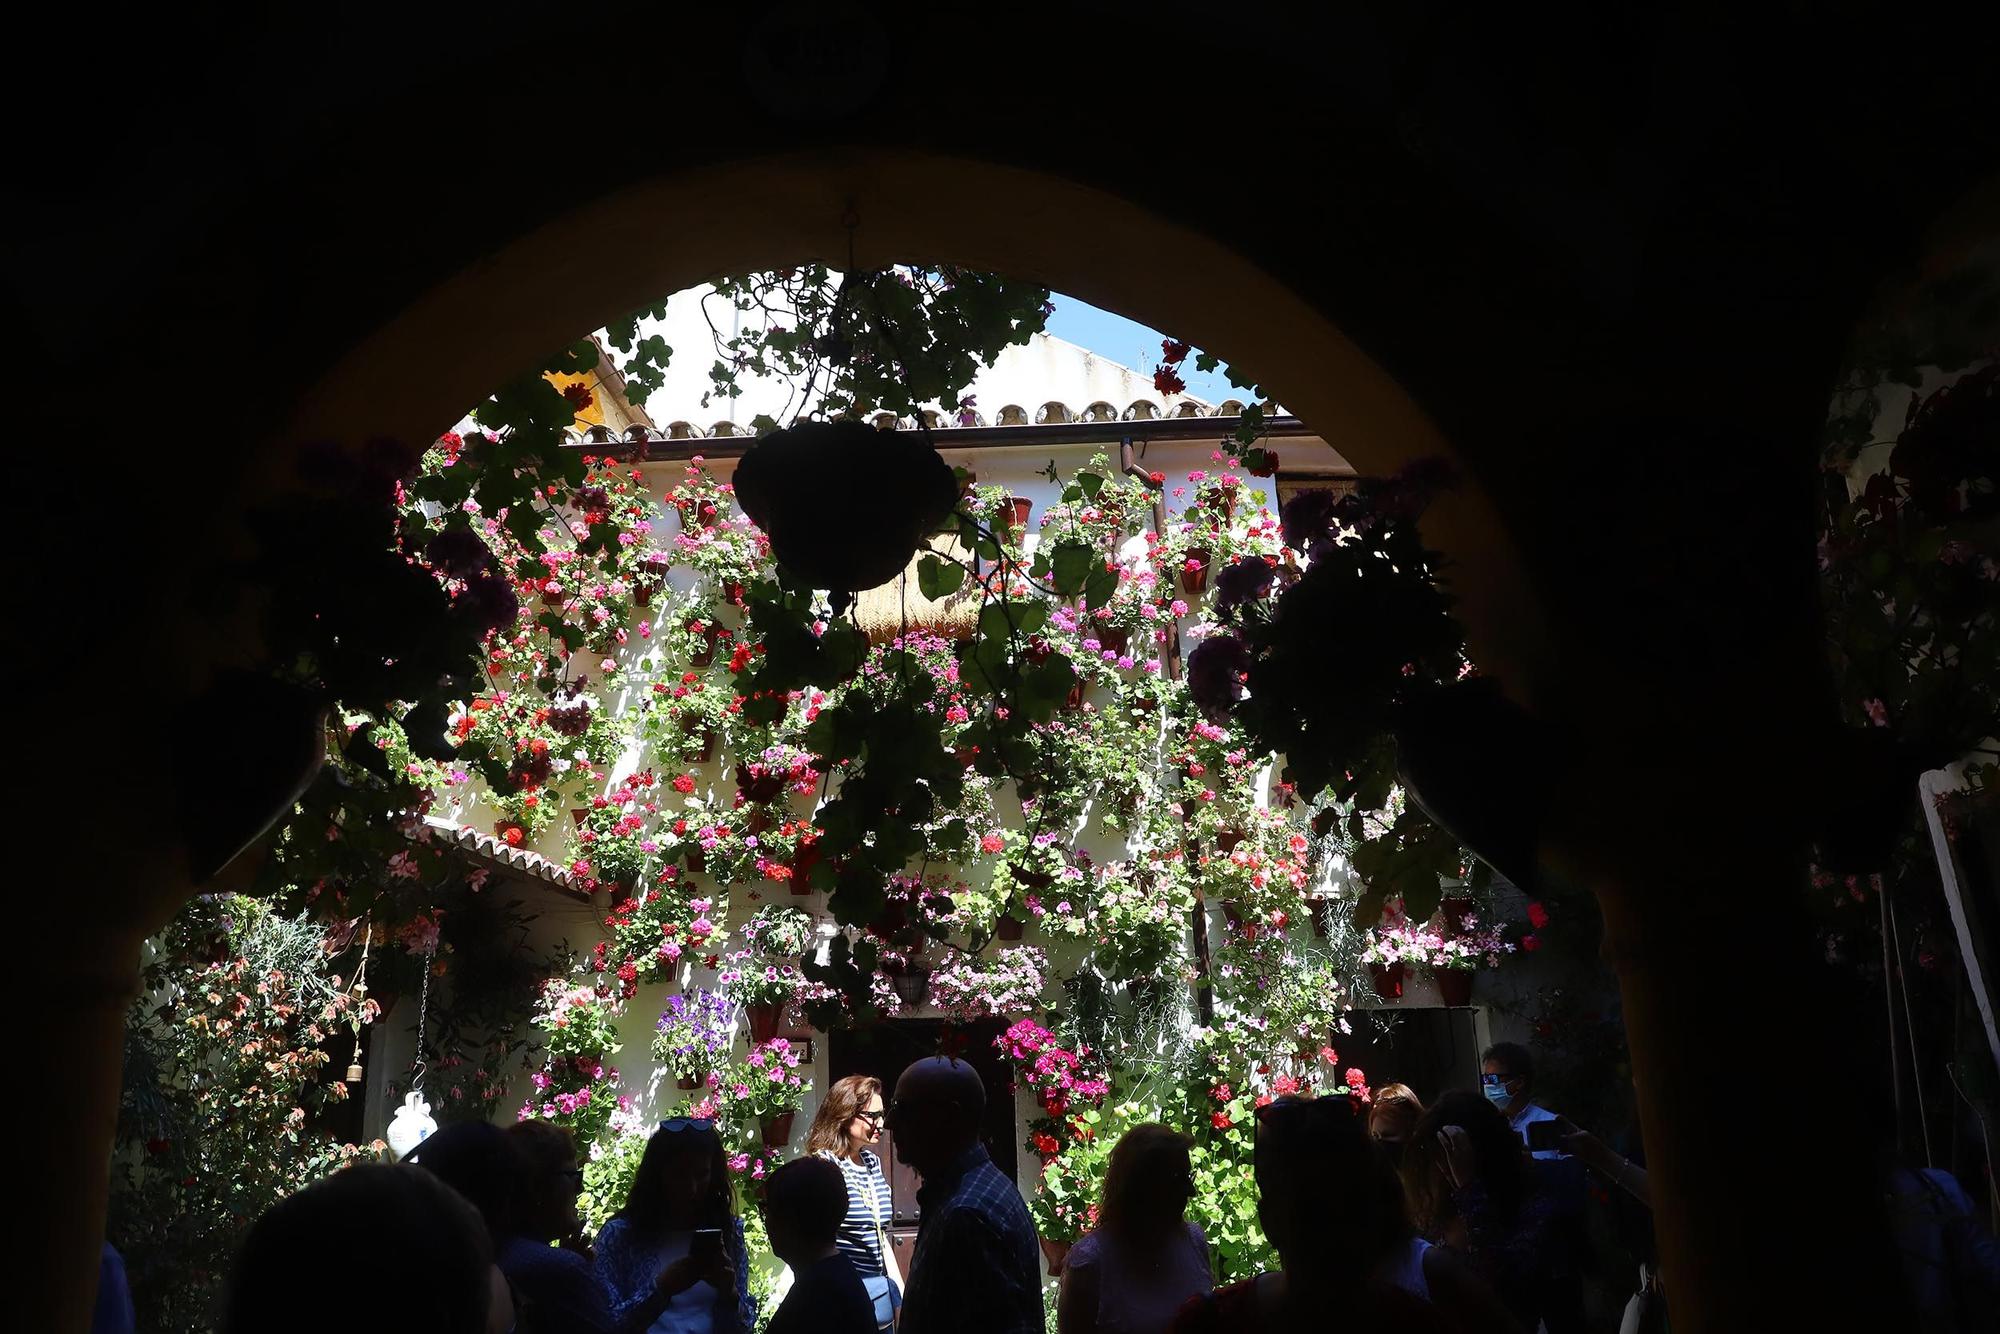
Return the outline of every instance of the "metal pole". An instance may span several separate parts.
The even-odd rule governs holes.
[[[1904,1106],[1894,991],[1892,984],[1893,959],[1886,893],[1878,894],[1879,928],[1882,942],[1884,989],[1888,1026],[1887,1033],[1897,1142],[1895,1148],[1900,1154],[1903,1142]]]

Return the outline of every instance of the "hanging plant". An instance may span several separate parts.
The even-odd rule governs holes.
[[[777,562],[807,587],[849,594],[882,585],[903,571],[923,540],[939,529],[956,504],[958,492],[951,469],[931,445],[850,421],[804,423],[762,437],[741,459],[735,477],[736,496],[747,514],[770,538]]]

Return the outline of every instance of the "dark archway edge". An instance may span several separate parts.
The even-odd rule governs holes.
[[[55,778],[79,793],[115,765],[140,794],[112,839],[96,802],[66,801],[71,857],[29,902],[23,939],[75,941],[74,950],[33,950],[23,987],[66,1000],[37,1035],[74,1070],[71,1113],[55,1120],[21,1197],[40,1227],[28,1324],[82,1327],[134,940],[187,892],[165,809],[143,792],[199,777],[132,764],[133,702],[165,719],[221,659],[248,654],[230,620],[202,613],[200,570],[233,522],[314,384],[401,313],[623,183],[683,181],[763,157],[831,163],[844,152],[986,161],[1094,192],[1216,243],[1298,303],[1278,308],[1236,292],[1239,319],[1347,336],[1464,460],[1515,553],[1518,602],[1468,603],[1489,641],[1528,644],[1517,684],[1582,757],[1550,813],[1549,868],[1600,893],[1627,998],[1677,1324],[1690,1329],[1897,1324],[1844,1110],[1826,1091],[1857,1071],[1820,1009],[1799,922],[1784,909],[1797,860],[1794,813],[1816,801],[1809,757],[1818,696],[1809,536],[1814,437],[1842,340],[1877,282],[1915,262],[1925,228],[1992,168],[1991,35],[1955,14],[1913,15],[1878,6],[1687,19],[1645,9],[1590,19],[1410,6],[1386,16],[1242,3],[1221,42],[1189,27],[1195,14],[1025,3],[1004,12],[899,3],[873,6],[900,82],[832,116],[767,115],[744,84],[744,14],[607,4],[569,27],[543,13],[405,9],[392,28],[308,12],[210,20],[161,11],[89,33],[19,27],[18,51],[90,51],[87,80],[60,60],[10,86],[25,133],[14,166],[29,191],[7,218],[22,320],[48,347],[19,361],[75,418],[134,412],[166,421],[188,464],[115,479],[119,509],[81,550],[62,498],[30,509],[24,540],[75,553],[67,584],[128,595],[124,616],[42,628],[70,651],[39,712],[68,722]],[[1049,277],[1238,358],[1253,346],[1182,300],[1204,277],[1182,267],[1154,272],[1158,301],[1122,302],[1086,277],[1118,262],[1125,236],[1077,236]],[[1694,1093],[1714,1078],[1753,1079],[1805,1113],[1774,1150]],[[475,334],[498,362],[508,330],[532,324],[490,266],[490,302],[474,323],[438,330],[446,362]],[[1759,1007],[1709,974],[1716,951],[1739,939],[1767,952],[1763,992],[1798,1004]],[[366,389],[377,407],[347,426],[435,430],[431,415],[393,412],[397,382],[431,374],[430,353]],[[1022,227],[1078,228],[997,194],[976,204]],[[765,257],[716,247],[711,272]],[[958,259],[1010,267],[1008,249]],[[968,188],[940,177],[910,196]]]

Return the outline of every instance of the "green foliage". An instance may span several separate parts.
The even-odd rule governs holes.
[[[142,1330],[168,1332],[209,1326],[218,1315],[211,1305],[248,1225],[279,1199],[355,1158],[376,1156],[383,1147],[347,1145],[316,1126],[316,1111],[348,1097],[347,1086],[326,1068],[332,1046],[343,1065],[354,1028],[375,1013],[333,970],[353,961],[353,952],[329,956],[320,927],[245,897],[205,896],[191,900],[145,951],[142,992],[127,1020],[123,1093],[113,1163],[107,1236],[124,1255]]]

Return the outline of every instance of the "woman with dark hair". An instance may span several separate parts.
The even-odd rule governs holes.
[[[881,1082],[872,1076],[851,1075],[834,1082],[821,1102],[805,1140],[806,1151],[830,1159],[840,1168],[849,1200],[837,1237],[837,1245],[859,1274],[875,1308],[878,1329],[891,1327],[900,1299],[901,1277],[887,1233],[892,1219],[891,1194],[878,1156],[869,1148],[880,1141],[884,1110]]]
[[[624,1207],[599,1233],[595,1249],[598,1272],[611,1297],[614,1316],[622,1322],[633,1308],[666,1297],[666,1304],[648,1328],[655,1334],[744,1334],[754,1326],[756,1309],[748,1290],[748,1264],[741,1220],[735,1215],[721,1139],[708,1119],[677,1117],[664,1122],[647,1143]]]
[[[1425,1238],[1467,1259],[1524,1328],[1536,1329],[1556,1277],[1555,1202],[1544,1192],[1530,1188],[1522,1140],[1503,1113],[1481,1094],[1459,1089],[1442,1095],[1419,1120],[1403,1153],[1402,1172],[1415,1225]]]
[[[1193,1189],[1188,1137],[1164,1125],[1146,1122],[1127,1131],[1114,1146],[1108,1161],[1097,1225],[1072,1248],[1063,1266],[1057,1312],[1057,1334],[1163,1334],[1181,1305],[1214,1286],[1207,1242],[1199,1226],[1184,1217]]]

